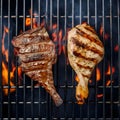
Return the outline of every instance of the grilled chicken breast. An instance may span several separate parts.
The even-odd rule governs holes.
[[[97,64],[103,59],[104,53],[104,48],[102,43],[97,35],[95,31],[91,26],[86,23],[82,23],[84,24],[78,25],[70,30],[68,34],[68,42],[67,47],[68,53],[68,57],[71,67],[73,68],[77,75],[79,80],[77,81],[78,83],[76,87],[76,97],[78,104],[83,104],[85,99],[88,97],[88,81],[90,78],[93,70],[96,64]]]
[[[58,93],[57,93],[55,88],[54,85],[53,79],[52,66],[56,61],[56,56],[57,56],[55,51],[55,47],[54,43],[50,40],[49,36],[45,28],[39,27],[38,28],[32,29],[23,33],[20,35],[16,37],[12,40],[12,43],[15,48],[15,51],[19,59],[20,66],[25,73],[27,75],[32,79],[36,81],[38,81],[39,85],[43,86],[46,90],[52,97],[56,105],[57,106],[61,105],[63,101],[62,100]]]

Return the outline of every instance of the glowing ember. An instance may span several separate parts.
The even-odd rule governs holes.
[[[30,26],[31,24],[31,19],[30,18],[26,18],[26,23],[25,21],[26,26]]]
[[[89,80],[90,85],[92,82],[92,80]]]
[[[104,38],[106,41],[109,37],[109,34],[107,33],[105,35],[104,33]]]
[[[55,29],[57,28],[57,24],[53,24],[52,28]]]
[[[111,73],[111,68],[109,64],[108,69],[106,73],[106,75],[110,75]],[[115,68],[113,66],[112,69],[112,75],[115,71]]]
[[[99,81],[101,78],[100,69],[98,68],[96,68],[96,81]]]
[[[101,24],[100,28],[100,32],[99,30],[101,36],[103,36],[103,35],[104,29],[102,24]],[[109,38],[109,34],[108,33],[104,33],[104,37],[103,37],[105,41],[106,40]]]
[[[97,98],[99,98],[103,97],[103,94],[97,94]]]
[[[33,25],[32,27],[34,28],[38,27],[37,26],[36,18],[32,18],[32,24],[33,22],[32,26]],[[26,18],[26,23],[25,21],[26,26],[30,26],[31,24],[31,18]]]
[[[114,47],[114,51],[117,52],[118,52],[119,48],[119,45],[117,45]]]
[[[44,19],[40,25],[42,27],[46,26],[45,25],[45,21]]]
[[[100,34],[102,37],[103,31],[103,25],[101,25],[100,28]]]

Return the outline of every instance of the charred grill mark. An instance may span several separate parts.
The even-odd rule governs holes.
[[[80,29],[76,27],[74,27],[78,30],[76,32],[79,34],[83,37],[88,39],[92,42],[94,42],[100,46],[103,47],[102,43],[89,35],[88,34],[84,32]]]
[[[84,48],[98,54],[102,57],[103,56],[103,52],[94,47],[92,47],[88,45],[81,42],[74,38],[72,38],[73,40],[73,42],[76,46]]]
[[[39,33],[39,30],[40,32],[43,28],[44,27],[40,27],[38,28],[34,31],[28,32],[31,34],[35,33]]]
[[[88,26],[85,26],[84,28],[89,31],[95,34],[96,34],[96,31],[92,28]]]
[[[18,48],[19,53],[23,54],[37,52],[41,52],[52,51],[54,49],[52,45],[45,44],[37,43],[39,44],[35,44],[31,45],[32,44],[25,46],[27,47],[23,47],[19,49]]]
[[[89,58],[84,56],[80,53],[76,52],[78,51],[73,51],[73,54],[77,57],[83,58],[83,59],[95,62],[96,64],[97,62],[98,61],[94,58]]]
[[[48,60],[48,61],[52,59],[52,57],[50,53],[51,52],[46,52],[48,53],[36,53],[31,55],[31,54],[20,55],[19,53],[19,56],[20,60],[25,63],[28,62],[30,62],[35,61],[33,62],[40,60]]]
[[[26,72],[27,71],[35,70],[42,69],[46,69],[47,68],[47,64],[41,64],[41,65],[29,67],[30,66],[25,67],[27,66],[19,66],[23,68],[21,69]]]
[[[91,70],[94,69],[88,66],[85,66],[78,63],[77,62],[77,66],[81,67],[79,68],[89,69],[87,70]]]
[[[88,75],[82,74],[83,77],[90,78],[91,75]]]

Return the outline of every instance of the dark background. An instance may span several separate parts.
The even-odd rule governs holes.
[[[16,4],[16,0],[1,0],[0,25],[1,31],[0,36],[1,40],[3,35],[4,25],[8,27],[10,31],[9,34],[6,34],[5,41],[5,46],[9,51],[9,62],[8,66],[11,70],[11,62],[14,61],[14,64],[17,66],[16,58],[13,53],[13,47],[11,43],[12,38],[20,33],[21,30],[25,31],[31,28],[31,26],[25,26],[25,18],[31,16],[29,11],[31,8],[32,14],[37,13],[36,20],[37,24],[40,24],[44,19],[45,23],[45,27],[47,28],[57,23],[58,28],[54,30],[50,29],[48,32],[52,40],[52,34],[54,31],[57,35],[61,29],[63,31],[61,44],[66,48],[67,38],[65,37],[67,33],[67,29],[72,27],[83,22],[87,22],[94,27],[104,45],[105,49],[105,53],[104,60],[96,66],[100,69],[101,75],[100,81],[96,82],[96,73],[94,69],[91,79],[93,81],[89,85],[89,97],[83,105],[77,105],[75,98],[75,87],[76,83],[74,79],[75,78],[75,74],[73,70],[67,62],[67,58],[65,53],[63,51],[58,57],[57,62],[53,67],[53,71],[55,84],[58,92],[61,96],[63,98],[64,102],[60,107],[56,107],[48,94],[42,87],[35,87],[36,83],[22,73],[22,78],[20,86],[17,84],[18,80],[17,75],[17,70],[13,80],[18,89],[14,93],[10,93],[7,97],[2,92],[2,84],[0,90],[1,94],[0,95],[0,118],[36,118],[46,118],[50,119],[67,118],[75,119],[86,118],[86,119],[93,118],[93,119],[102,118],[100,119],[106,118],[110,119],[115,118],[118,120],[120,117],[120,80],[120,49],[117,51],[114,50],[117,45],[120,45],[120,41],[119,37],[120,33],[120,10],[119,8],[120,4],[119,0],[71,0],[33,0],[31,3],[31,0],[18,0],[18,4]],[[108,65],[115,68],[115,72],[108,75],[105,74],[108,69]],[[56,44],[56,52],[58,53],[60,47],[58,41]],[[108,86],[106,86],[107,80],[115,81]],[[100,28],[103,24],[103,35],[100,35]],[[0,52],[1,56],[0,63],[4,58],[1,51]],[[104,34],[108,34],[110,36],[106,39],[104,38]],[[103,97],[97,98],[97,94],[103,94]],[[35,17],[34,14],[32,17]]]

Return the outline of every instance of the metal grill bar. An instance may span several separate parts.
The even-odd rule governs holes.
[[[74,27],[75,23],[74,19],[75,20],[74,18],[75,14],[74,8],[76,6],[74,4],[74,0],[72,0],[72,27]],[[75,73],[73,69],[72,71],[72,81],[73,89],[75,89]],[[75,113],[74,115],[75,112],[74,111],[75,107],[73,102],[72,107],[72,119],[76,118],[74,117]],[[74,95],[74,91],[72,94]]]
[[[16,98],[16,119],[18,119],[18,68],[17,61],[17,57],[14,59],[16,59],[15,62],[16,60],[15,66],[16,64],[16,82],[15,80],[16,84],[15,82],[16,86],[16,96],[15,94]],[[18,32],[18,0],[16,0],[16,31],[15,35],[17,36]]]
[[[0,20],[0,61],[2,61],[2,32],[3,34],[2,29],[2,23],[3,25],[2,20],[3,19],[2,16],[3,16],[2,11],[2,7],[3,1],[1,0],[0,3],[0,17],[1,15]],[[2,110],[3,105],[2,104],[3,100],[2,102],[3,96],[1,91],[0,94],[0,117],[2,118],[3,111]],[[0,72],[0,89],[2,92],[2,72]],[[0,71],[2,71],[2,62],[0,62]]]
[[[67,25],[67,0],[65,0],[64,4],[65,4],[64,8],[65,6],[65,12],[64,10],[65,14],[65,25],[64,23],[65,36],[67,35],[67,29],[66,31]],[[66,72],[67,74],[67,67],[65,63],[65,84],[64,95],[64,99],[66,100],[67,92],[67,77]],[[64,108],[64,112],[65,112],[64,116],[66,117],[66,108],[67,104],[66,106],[66,101],[65,102],[64,105],[65,103]],[[65,45],[67,46],[66,36],[65,39]],[[65,61],[66,64],[68,62]]]
[[[11,15],[10,18],[14,18],[18,17],[19,18],[23,18],[25,16],[21,15],[17,15],[19,16],[13,15]],[[83,15],[82,17],[77,15],[73,16],[76,18],[80,18],[80,19],[84,18],[88,18],[88,14],[87,16]],[[43,14],[45,15],[40,15],[41,18],[43,18],[47,15]],[[7,19],[9,17],[5,15],[2,17]],[[59,16],[54,15],[53,15],[51,17],[56,18]],[[110,18],[110,15],[105,15],[107,16],[104,16],[106,18]],[[26,15],[26,18],[30,18],[31,16],[30,15]],[[38,15],[34,15],[35,18],[39,18],[39,16]],[[62,15],[58,17],[62,18],[64,18],[66,17]],[[95,16],[91,15],[90,18],[95,18]],[[118,16],[114,15],[113,18],[118,18]],[[97,16],[98,18],[102,18],[103,16],[99,16],[101,15]],[[67,18],[72,18],[72,16],[67,16]],[[1,15],[0,17],[1,19]]]
[[[103,77],[102,75],[103,83],[103,96],[104,94],[103,99],[103,119],[105,119],[105,72],[104,74],[105,68],[105,58],[103,61]],[[104,30],[105,28],[105,23],[104,25],[105,21],[105,17],[104,13],[105,11],[104,0],[102,0],[102,17],[103,15],[102,20],[102,25]],[[103,31],[103,32],[103,36],[102,36],[104,39],[105,31]],[[104,46],[105,44],[105,42],[103,41]]]
[[[82,21],[82,0],[80,0],[80,9],[79,14],[80,12],[79,16],[80,14],[80,21],[79,21],[81,25]],[[82,119],[82,107],[80,107],[80,119]]]
[[[89,9],[90,11],[89,6],[89,0],[87,0],[87,17],[88,15],[87,19],[87,23],[90,24],[90,16]],[[87,111],[87,116],[89,120],[90,118],[90,110],[89,112],[90,108],[90,105],[89,98],[88,96],[88,100],[87,104],[88,102]]]
[[[47,92],[46,97],[47,102],[46,107],[46,117],[47,119],[51,118],[50,115],[51,114],[49,108],[50,110],[50,101],[49,103],[50,99],[50,97]],[[45,15],[45,20],[46,24],[45,22],[45,27],[48,27],[46,26],[48,22],[48,1],[46,0],[45,10],[47,11],[45,11],[46,17]]]
[[[42,1],[38,0],[38,11],[39,17],[38,22],[39,26],[41,22],[40,15],[41,17],[41,12],[40,8],[41,2]],[[41,112],[41,103],[40,105],[41,101],[41,88],[39,86],[39,112],[38,112],[40,116]]]
[[[33,116],[33,108],[34,100],[33,91],[34,93],[33,84],[33,80],[31,80],[31,118],[34,119]],[[31,0],[31,30],[33,27],[33,0]]]
[[[112,82],[113,78],[112,71],[113,62],[112,55],[113,57],[112,51],[113,45],[111,44],[113,44],[112,40],[113,42],[112,37],[112,1],[110,0],[110,41],[111,53],[110,52],[111,58],[111,62],[110,60],[111,64],[110,62],[111,66],[110,70],[111,76],[110,74],[111,86],[111,119],[113,119],[113,87]]]
[[[119,48],[118,55],[118,68],[119,72],[118,79],[119,83],[118,81],[119,89],[118,95],[119,97],[119,104],[118,105],[119,117],[120,119],[120,34],[119,36],[120,32],[120,1],[118,0],[117,1],[117,7],[118,21],[118,44]]]
[[[97,0],[95,0],[95,28],[97,31],[97,11],[98,13],[97,8]],[[97,97],[95,97],[95,118],[97,119],[98,118],[97,115],[97,109],[98,111],[97,106],[98,101],[97,103]],[[97,81],[95,79],[95,95],[97,95]],[[95,76],[96,78],[96,75]]]
[[[10,111],[11,107],[10,102],[10,62],[11,64],[10,55],[10,26],[11,28],[10,23],[10,2],[12,1],[8,0],[8,31],[9,29],[8,36],[8,118],[10,118]]]
[[[23,92],[24,90],[23,95],[23,99],[24,103],[23,112],[24,112],[23,115],[25,116],[23,116],[25,120],[26,118],[26,96],[25,98],[26,94],[26,89],[25,80],[26,78],[24,73],[23,76]],[[25,7],[26,3],[25,0],[23,0],[23,31],[25,31],[25,15],[26,17],[25,13],[26,13]]]

